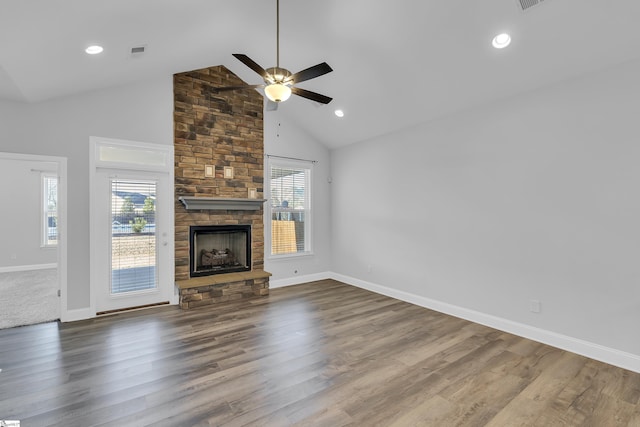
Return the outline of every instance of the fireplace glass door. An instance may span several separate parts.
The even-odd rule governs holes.
[[[207,226],[190,226],[190,276],[195,277],[226,273],[247,271],[251,271],[251,225],[211,225]]]

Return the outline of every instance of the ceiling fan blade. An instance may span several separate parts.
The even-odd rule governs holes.
[[[265,69],[247,56],[248,55],[241,54],[233,54],[233,56],[239,60],[248,67],[257,73],[266,80],[269,76]]]
[[[294,74],[290,79],[294,84],[298,83],[318,77],[333,71],[331,67],[325,62],[323,62]]]
[[[331,102],[333,98],[303,89],[295,87],[290,88],[294,94],[323,104],[327,104]]]
[[[262,87],[264,87],[264,84],[260,84],[258,85],[247,85],[239,86],[219,87],[214,87],[211,89],[215,92],[221,92],[237,90],[252,89]]]

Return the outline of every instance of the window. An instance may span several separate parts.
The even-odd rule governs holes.
[[[311,226],[310,192],[311,170],[307,162],[270,162],[269,173],[271,221],[271,255],[275,257],[311,253],[311,238],[310,234]]]
[[[43,173],[41,176],[42,186],[42,234],[41,245],[44,247],[48,247],[57,246],[58,238],[57,219],[58,221],[57,210],[57,191],[58,179],[56,174]]]
[[[148,290],[157,288],[156,249],[155,221],[157,184],[155,181],[137,180],[129,180],[117,178],[110,178],[111,184],[111,212],[110,216],[111,230],[111,295],[129,292]]]

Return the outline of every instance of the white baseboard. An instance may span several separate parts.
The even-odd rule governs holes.
[[[26,265],[17,266],[0,267],[0,273],[6,273],[15,272],[28,271],[48,269],[52,269],[57,268],[57,263],[52,263],[48,264]]]
[[[61,314],[61,322],[70,322],[89,319],[95,317],[95,310],[89,307],[87,308],[77,309],[71,310],[67,310]]]
[[[323,273],[318,273],[293,277],[284,279],[274,280],[270,279],[269,284],[269,288],[272,289],[295,285],[304,283],[333,278],[330,272],[321,272]]]
[[[520,323],[424,297],[406,292],[379,285],[336,273],[329,273],[330,277],[341,282],[407,302],[443,313],[467,320],[529,339],[603,362],[639,373],[640,373],[640,356],[561,334]]]

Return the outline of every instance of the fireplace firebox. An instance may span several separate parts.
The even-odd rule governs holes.
[[[246,271],[251,271],[251,225],[207,225],[205,226],[190,226],[190,277],[197,277],[226,273]]]

